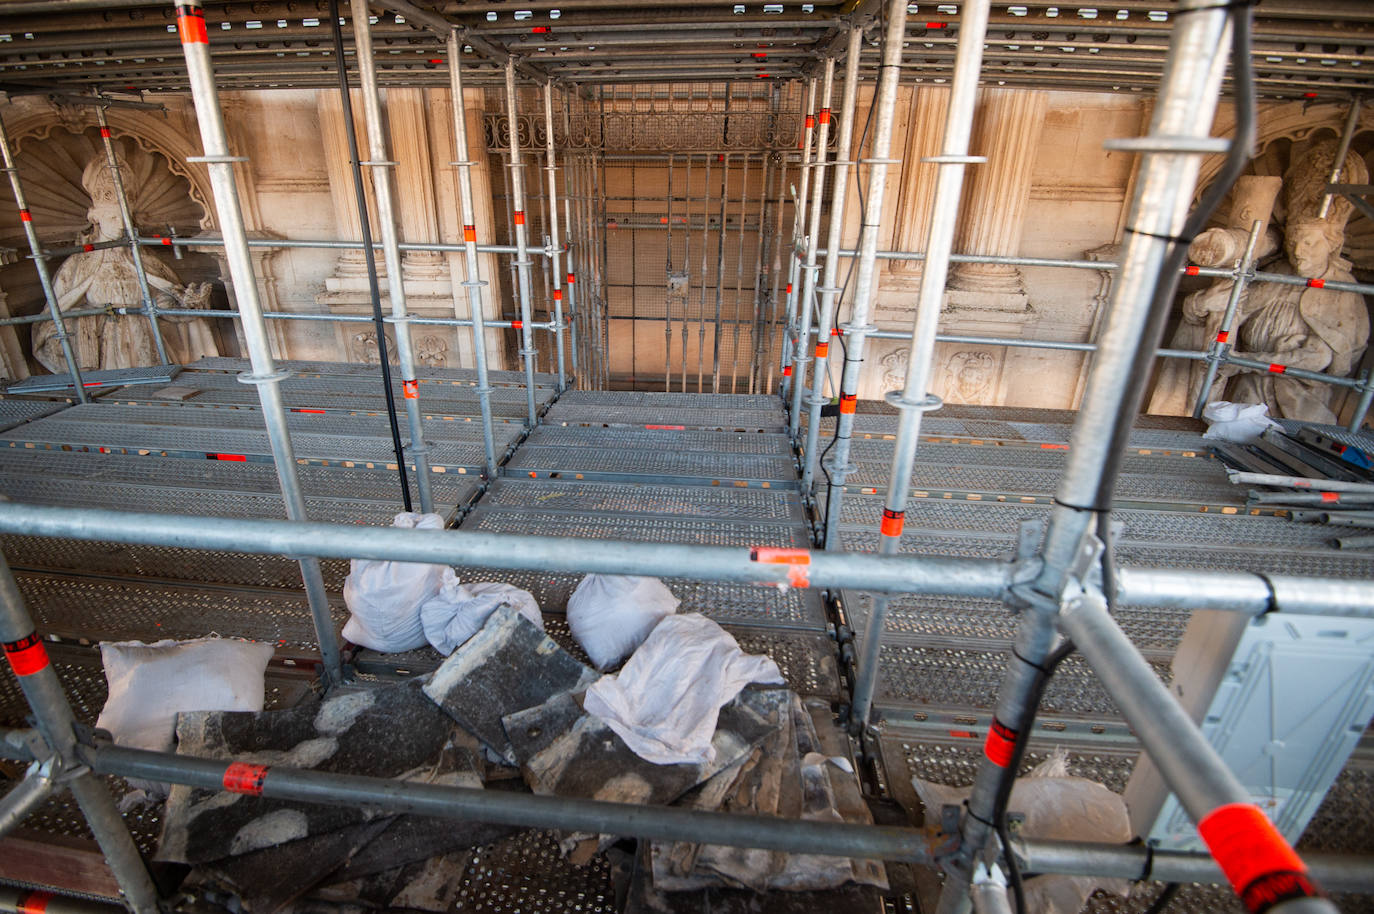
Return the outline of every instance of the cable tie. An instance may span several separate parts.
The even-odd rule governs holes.
[[[1135,228],[1127,227],[1123,230],[1135,234],[1185,246],[1190,245],[1194,239],[1170,235],[1163,235]]]

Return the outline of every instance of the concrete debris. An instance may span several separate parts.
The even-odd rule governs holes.
[[[571,656],[542,631],[507,605],[496,608],[478,633],[459,647],[434,673],[423,691],[444,711],[498,755],[512,764],[517,762],[501,718],[539,705],[564,692],[583,689],[597,678],[595,672]]]

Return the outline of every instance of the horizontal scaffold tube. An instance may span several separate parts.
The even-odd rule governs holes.
[[[266,239],[248,239],[248,247],[253,248],[355,249],[360,251],[364,246],[361,241],[331,240]],[[200,247],[224,247],[224,239],[211,236],[158,236],[144,237],[137,239],[142,246]],[[465,246],[461,243],[401,243],[397,246],[403,251],[464,252]],[[518,252],[514,245],[479,244],[476,249],[482,253],[514,254]],[[531,247],[529,252],[542,255],[551,255],[552,251],[543,248]],[[372,247],[377,250],[383,248],[381,242],[373,242]]]
[[[1210,855],[1148,848],[1143,845],[1115,845],[1053,840],[1013,840],[1013,847],[1024,871],[1037,874],[1074,874],[1137,880],[1145,878],[1160,882],[1224,884],[1226,880]],[[1330,892],[1367,892],[1374,883],[1374,858],[1367,855],[1307,853],[1302,855],[1312,877]]]
[[[767,849],[795,853],[815,853],[819,849],[836,856],[930,864],[932,837],[916,828],[808,821],[699,811],[683,808],[629,804],[403,781],[272,766],[261,779],[261,797],[347,807],[365,806],[389,812],[469,820],[525,827]],[[102,745],[82,750],[83,759],[95,773],[178,783],[215,791],[224,791],[229,762]]]
[[[360,558],[562,572],[594,572],[803,587],[952,595],[1002,599],[1018,566],[995,559],[932,557],[791,549],[718,547],[450,531],[441,532],[292,521],[199,517],[30,505],[11,502],[0,504],[0,533],[261,554],[306,555],[331,558]],[[1122,606],[1223,609],[1255,614],[1276,610],[1293,613],[1374,616],[1374,582],[1227,572],[1170,571],[1165,569],[1121,568],[1118,591]]]

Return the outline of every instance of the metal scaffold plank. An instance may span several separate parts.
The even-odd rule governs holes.
[[[780,408],[769,410],[741,410],[711,407],[606,406],[574,405],[560,398],[545,414],[542,421],[546,426],[553,425],[640,429],[668,428],[673,429],[779,433],[786,428],[786,415]]]
[[[668,515],[680,518],[715,519],[721,521],[779,522],[800,525],[805,521],[799,495],[791,491],[690,486],[572,482],[504,478],[497,481],[482,498],[482,506],[489,508],[526,508],[544,511],[591,512],[612,514]]]
[[[786,434],[735,433],[714,431],[667,429],[640,429],[632,432],[621,429],[552,427],[542,426],[531,433],[526,442],[526,446],[573,446],[591,448],[641,450],[645,449],[761,455],[791,458],[791,446]]]
[[[301,377],[313,376],[326,377],[332,376],[359,377],[371,380],[380,380],[379,370],[376,364],[309,360],[278,360],[278,367],[292,372]],[[478,382],[477,370],[473,369],[426,366],[416,366],[417,380],[423,383],[469,386],[476,386]],[[184,366],[188,370],[211,372],[236,373],[250,369],[247,360],[224,357],[206,357]],[[488,383],[502,387],[521,387],[525,381],[524,372],[488,370]],[[557,376],[549,373],[535,373],[536,384],[543,388],[553,388],[557,382]]]
[[[754,486],[769,488],[795,489],[797,484],[792,458],[700,452],[677,452],[625,450],[593,450],[588,447],[526,446],[519,448],[506,464],[504,475],[579,480],[637,481],[686,484]]]

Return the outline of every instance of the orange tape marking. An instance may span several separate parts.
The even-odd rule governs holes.
[[[41,641],[35,632],[16,641],[2,644],[5,654],[16,676],[23,677],[34,674],[49,666],[49,658]]]
[[[403,391],[405,399],[418,399],[418,380],[408,380],[403,382]]]
[[[1307,877],[1307,867],[1262,811],[1254,804],[1236,803],[1218,807],[1198,822],[1198,831],[1216,861],[1249,910],[1258,914],[1280,901],[1293,898],[1317,896],[1321,894]]]
[[[779,564],[788,566],[787,571],[788,584],[793,587],[805,588],[809,586],[808,566],[811,562],[811,552],[805,549],[768,547],[758,547],[751,550],[751,561],[768,564]]]
[[[268,770],[267,766],[236,762],[229,765],[226,769],[222,781],[224,789],[230,792],[257,796],[262,794],[264,781]]]
[[[880,530],[882,535],[890,537],[900,537],[904,526],[904,511],[893,511],[884,507]]]
[[[176,10],[178,37],[183,44],[208,44],[208,37],[203,9],[192,7],[178,6]]]
[[[995,716],[984,743],[984,753],[991,762],[1001,768],[1007,768],[1011,764],[1018,732],[999,722]]]

